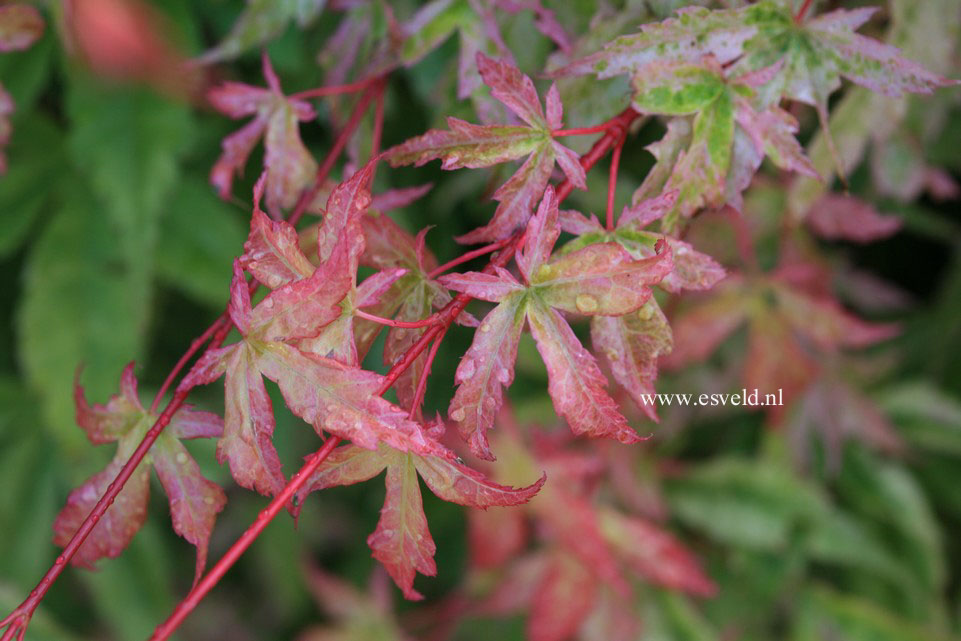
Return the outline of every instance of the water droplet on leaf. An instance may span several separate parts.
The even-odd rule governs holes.
[[[575,302],[576,308],[583,313],[590,313],[596,311],[598,307],[598,301],[594,296],[587,294],[580,294],[576,297]]]

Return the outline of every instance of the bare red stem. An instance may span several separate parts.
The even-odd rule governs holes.
[[[620,158],[623,147],[626,137],[621,137],[613,150],[610,169],[606,209],[606,226],[608,231],[614,231],[614,204],[618,174]]]
[[[610,127],[609,123],[602,123],[602,124],[590,127],[583,128],[561,129],[553,130],[551,133],[553,137],[587,135],[606,132]]]
[[[50,588],[85,541],[87,537],[122,490],[125,484],[175,414],[185,402],[190,388],[178,388],[162,412],[117,476],[108,486],[106,491],[53,564],[23,602],[0,622],[0,629],[7,628],[0,641],[10,641],[15,633],[22,639],[30,619]],[[335,141],[323,164],[319,167],[314,186],[303,193],[287,221],[294,226],[298,222],[319,191],[368,107],[378,92],[382,91],[384,78],[379,76],[375,83],[365,82],[366,91],[356,106],[350,119]],[[226,312],[193,342],[188,350],[189,355],[195,354],[209,333],[214,333],[207,350],[219,348],[233,326]],[[164,384],[157,398],[161,398],[172,382],[173,373]],[[185,355],[175,366],[175,370],[180,370],[190,359]],[[250,284],[252,292],[258,287],[255,281]],[[160,405],[155,398],[152,408]]]
[[[205,332],[191,342],[191,345],[178,361],[172,369],[156,394],[150,407],[150,412],[155,413],[159,407],[163,397],[175,380],[179,373],[199,350],[221,327],[221,326],[227,319],[226,315],[221,315],[214,322]]]
[[[418,384],[411,405],[409,416],[412,420],[417,415],[426,393],[426,387],[432,365],[444,336],[446,333],[446,327],[437,337],[432,344],[426,360],[425,366],[418,381]]]
[[[502,248],[508,243],[510,239],[503,241],[499,241],[472,251],[466,253],[436,268],[428,273],[428,278],[433,279],[446,271],[473,259],[487,254]]]
[[[580,160],[581,165],[588,172],[621,138],[625,136],[631,123],[641,115],[634,108],[629,107],[604,124],[607,130],[604,136],[597,140],[592,147]],[[573,191],[574,185],[566,179],[557,186],[556,194],[559,202],[564,200]]]
[[[361,309],[354,309],[354,315],[377,323],[392,327],[401,328],[421,328],[430,326],[436,324],[439,320],[437,315],[432,315],[424,319],[416,321],[400,321],[393,319],[389,319],[365,312]]]
[[[328,439],[321,448],[314,453],[305,464],[292,478],[281,493],[276,496],[257,518],[201,580],[195,585],[166,621],[157,627],[149,640],[153,641],[162,641],[168,639],[186,617],[237,561],[275,517],[283,510],[297,492],[309,481],[313,474],[340,442],[339,437],[333,436]]]
[[[799,9],[794,19],[796,24],[800,24],[804,19],[808,11],[813,3],[813,0],[804,0],[803,4]]]
[[[356,92],[367,88],[372,82],[376,81],[376,78],[369,78],[357,82],[344,85],[336,85],[316,88],[295,93],[288,96],[289,99],[305,99]]]

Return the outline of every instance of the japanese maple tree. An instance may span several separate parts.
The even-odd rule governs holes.
[[[31,259],[31,292],[50,277],[66,301],[87,276],[121,279],[102,295],[108,310],[148,311],[154,270],[217,302],[223,311],[157,382],[150,405],[141,402],[134,362],[121,371],[119,391],[103,404],[89,403],[78,368],[72,414],[90,443],[118,443],[112,461],[68,494],[52,528],[60,554],[34,590],[0,622],[0,640],[24,639],[34,613],[68,564],[87,567],[121,555],[147,521],[151,467],[168,498],[173,530],[196,548],[193,585],[150,639],[168,639],[276,517],[286,510],[295,522],[342,487],[386,477],[380,517],[364,542],[378,564],[368,596],[311,562],[301,563],[313,592],[336,624],[308,629],[302,639],[404,638],[419,627],[425,638],[447,638],[459,621],[525,615],[525,636],[538,641],[656,638],[735,638],[742,628],[704,600],[740,599],[731,558],[713,545],[750,545],[793,563],[770,581],[802,601],[795,619],[745,623],[752,639],[789,628],[797,639],[816,639],[819,629],[846,640],[859,623],[890,594],[820,568],[862,566],[914,588],[915,577],[884,553],[884,541],[803,476],[819,454],[809,442],[815,434],[843,498],[845,441],[865,443],[851,466],[879,487],[875,505],[916,495],[885,458],[905,454],[907,442],[857,381],[864,349],[889,345],[905,325],[848,307],[831,280],[848,274],[831,256],[832,242],[866,243],[891,236],[903,223],[852,192],[852,133],[829,110],[829,98],[849,80],[845,96],[901,100],[897,118],[907,118],[907,97],[954,85],[950,60],[915,62],[897,47],[860,32],[878,9],[781,0],[745,2],[555,3],[544,0],[434,0],[424,3],[249,1],[232,23],[218,18],[193,34],[222,33],[187,56],[148,3],[92,0],[42,12],[26,2],[0,5],[0,52],[25,52],[63,40],[71,119],[86,130],[69,144],[78,170],[76,208],[106,197],[105,216],[58,217],[56,231],[85,269],[58,271],[56,253]],[[782,401],[735,425],[760,424],[758,461],[728,457],[705,463],[679,440],[705,401],[674,408],[656,392],[698,389],[726,398],[739,385]],[[452,541],[432,533],[434,514],[420,481],[439,499],[466,508],[468,562],[460,583],[438,596]],[[33,298],[23,314],[26,367],[35,382],[64,379],[46,350],[68,310],[53,314]],[[13,96],[0,84],[0,167],[20,185],[18,135],[57,126],[19,121],[17,99],[36,100],[22,80]],[[227,498],[269,503],[229,548],[217,537],[216,521],[232,513]],[[214,208],[244,203],[241,229],[232,212],[207,236],[205,210],[166,202],[181,191]],[[224,117],[247,122],[221,140],[194,130],[197,150],[178,140],[178,119],[206,118],[218,135],[229,130]],[[92,125],[83,109],[114,88],[95,77],[145,84],[128,102],[104,100]],[[211,295],[198,268],[170,256],[202,258],[223,237],[233,238],[220,256]],[[943,638],[920,604],[910,620],[889,626],[913,633],[871,638]],[[115,120],[132,123],[150,139],[123,142],[126,159],[104,150]],[[922,181],[935,198],[959,192],[949,172],[928,167]],[[424,608],[393,615],[387,575],[407,600],[425,600]],[[178,163],[199,163],[208,184],[179,182]],[[297,70],[292,48],[306,45],[321,69]],[[63,343],[82,361],[103,333]],[[64,412],[54,386],[39,385],[50,417]],[[924,595],[940,594],[944,581],[925,565]],[[855,606],[831,610],[829,595],[843,590]],[[898,299],[876,282],[868,303]],[[897,536],[931,542],[901,520]],[[181,441],[214,438],[207,450]],[[228,479],[253,495],[221,488]],[[347,511],[362,520],[366,500]],[[424,115],[403,111],[419,99]],[[929,518],[914,500],[916,523]],[[846,193],[829,191],[836,176]],[[219,559],[207,570],[208,547]]]

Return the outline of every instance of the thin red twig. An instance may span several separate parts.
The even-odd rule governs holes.
[[[609,123],[602,123],[602,124],[590,127],[583,128],[561,129],[553,130],[551,133],[553,137],[587,135],[606,132],[610,127]]]
[[[339,437],[333,436],[328,439],[321,448],[314,453],[307,462],[292,478],[281,493],[276,496],[251,525],[210,570],[191,590],[185,598],[175,609],[168,619],[156,628],[149,640],[154,641],[162,641],[168,638],[204,597],[236,562],[269,524],[286,506],[297,492],[309,481],[313,474],[340,442]]]
[[[316,88],[295,93],[288,96],[289,99],[305,99],[356,92],[367,88],[377,78],[369,78],[357,82],[344,85],[338,85]]]
[[[0,628],[7,627],[0,641],[9,641],[15,632],[22,638],[33,614],[51,587],[121,491],[128,480],[172,418],[186,400],[190,390],[178,388],[158,418],[90,513],[82,523],[67,545],[25,600],[14,610],[0,621]],[[365,83],[366,90],[345,127],[336,140],[323,164],[319,168],[314,186],[302,194],[288,220],[293,226],[297,223],[319,191],[349,139],[377,92],[371,90],[370,83]],[[210,350],[220,346],[233,326],[225,312],[204,334],[213,331],[214,336],[206,349]],[[258,284],[251,282],[251,288],[255,290]],[[196,351],[193,342],[189,350]],[[183,367],[179,360],[176,367]],[[378,81],[383,82],[383,76]]]
[[[510,239],[502,241],[499,241],[472,251],[468,252],[432,270],[428,274],[428,278],[433,279],[452,268],[476,258],[487,254],[502,248],[508,243]]]
[[[190,347],[181,357],[172,369],[156,394],[150,407],[150,412],[154,414],[157,410],[163,397],[173,383],[180,372],[197,352],[217,331],[227,319],[223,314],[214,321],[214,322],[205,332],[191,342]]]
[[[10,626],[0,641],[9,641],[15,632],[22,638],[30,618],[46,593],[122,489],[124,485],[189,394],[190,388],[178,388],[162,413],[69,543],[23,604],[0,622],[0,626]],[[332,436],[261,514],[255,522],[192,590],[167,621],[157,628],[153,638],[158,641],[166,639],[235,562],[270,522],[285,506],[340,441]],[[439,322],[426,330],[419,340],[394,364],[386,376],[378,395],[384,394],[435,338],[440,338],[472,299],[469,295],[460,294],[438,313]],[[373,91],[368,87],[318,172],[316,184],[302,196],[288,220],[294,225],[315,197],[370,103],[384,83],[382,76]],[[628,127],[640,114],[629,108],[606,123],[606,132],[580,160],[587,171],[624,136]],[[495,255],[484,271],[488,272],[507,264],[523,241],[524,233],[518,232],[505,242],[503,251]],[[227,320],[214,335],[208,350],[220,345],[233,325]],[[565,179],[557,188],[559,202],[571,193],[573,185]]]
[[[615,195],[621,154],[626,137],[622,136],[614,148],[612,155],[608,187],[606,210],[606,226],[608,231],[614,231],[614,223],[613,216]]]
[[[400,321],[393,319],[386,318],[365,312],[361,309],[354,309],[354,315],[377,323],[392,327],[401,328],[421,328],[428,327],[437,323],[439,319],[437,315],[432,315],[424,319],[416,321]]]
[[[424,368],[419,379],[411,405],[409,416],[412,419],[417,416],[426,393],[426,387],[433,361],[434,361],[440,345],[446,332],[446,328],[437,335],[429,351]]]
[[[634,108],[629,107],[607,122],[607,131],[604,136],[597,140],[592,147],[579,161],[586,172],[593,167],[613,146],[619,139],[625,135],[630,124],[641,115]],[[564,200],[573,191],[574,185],[566,179],[557,186],[556,194],[559,202]]]
[[[814,0],[804,0],[803,4],[799,9],[794,19],[796,24],[800,24],[804,19]]]

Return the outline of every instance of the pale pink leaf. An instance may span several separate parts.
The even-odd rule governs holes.
[[[547,186],[537,210],[528,223],[523,246],[515,257],[519,270],[526,280],[530,283],[534,274],[549,258],[560,234],[558,202],[553,186]]]
[[[656,197],[643,200],[629,207],[625,207],[620,216],[617,223],[618,228],[632,227],[640,230],[662,218],[674,208],[679,194],[679,190],[671,190],[663,193]]]
[[[675,537],[658,526],[637,517],[628,517],[609,509],[600,510],[600,523],[604,536],[630,567],[655,585],[686,592],[699,596],[713,596],[717,591],[717,586],[705,574],[691,552]]]
[[[284,489],[285,481],[278,455],[273,445],[272,438],[275,425],[272,405],[256,362],[258,354],[245,343],[238,343],[229,347],[225,357],[226,376],[225,381],[225,423],[223,436],[217,443],[217,457],[220,462],[228,462],[232,476],[239,485],[266,495],[275,495]]]
[[[587,618],[594,605],[599,586],[596,578],[589,569],[573,558],[563,555],[556,555],[553,559],[534,594],[527,626],[527,635],[530,641],[564,641],[574,638],[580,627]]]
[[[881,215],[870,203],[854,196],[838,194],[828,194],[821,198],[811,209],[806,219],[807,223],[817,235],[829,240],[847,240],[862,243],[867,243],[891,236],[901,228],[902,222],[898,217]]]
[[[894,324],[875,324],[864,321],[847,312],[834,299],[824,298],[815,298],[786,287],[778,287],[776,291],[777,299],[783,315],[796,331],[824,349],[843,347],[855,348],[868,346],[891,338],[899,333],[899,327]]]
[[[650,286],[659,283],[673,268],[670,250],[664,250],[653,257],[636,260],[619,244],[611,242],[591,244],[579,250],[564,255],[540,268],[531,283],[540,293],[547,305],[568,312],[589,315],[610,315],[617,316],[636,311],[652,296]]]
[[[455,461],[444,458],[413,456],[414,466],[432,492],[441,499],[464,506],[483,508],[498,506],[514,506],[526,503],[538,493],[546,480],[546,474],[527,487],[516,488],[495,483],[476,470]]]
[[[436,565],[433,558],[436,546],[430,534],[423,508],[419,484],[411,455],[396,455],[399,460],[389,465],[386,478],[386,497],[376,529],[367,539],[373,557],[382,563],[408,599],[418,600],[424,597],[412,587],[417,572],[429,576],[436,576]]]
[[[169,500],[174,530],[197,548],[195,582],[202,575],[206,562],[208,544],[217,516],[226,504],[226,496],[220,486],[202,477],[198,464],[179,441],[167,435],[162,435],[151,450],[152,461]]]
[[[532,127],[544,129],[549,128],[546,118],[535,88],[531,79],[510,63],[496,60],[485,56],[482,52],[478,52],[476,58],[477,67],[484,82],[491,90],[492,95],[507,106],[515,114]]]
[[[552,145],[543,145],[535,150],[512,177],[495,192],[493,198],[499,202],[492,219],[488,224],[469,233],[455,238],[458,242],[466,244],[485,242],[492,242],[506,238],[527,224],[536,203],[542,196],[552,173],[555,160],[554,151]]]
[[[459,431],[468,443],[473,453],[482,459],[493,460],[486,433],[491,428],[503,402],[503,390],[512,384],[517,351],[524,322],[524,311],[521,307],[521,296],[515,296],[506,300],[488,314],[474,336],[473,343],[458,365],[454,380],[458,386],[450,405],[448,416],[457,423]]]
[[[308,278],[314,271],[314,267],[300,249],[296,230],[284,221],[273,221],[259,208],[259,197],[255,194],[255,205],[248,238],[244,245],[244,253],[240,259],[241,265],[262,283],[273,289],[297,280]],[[258,181],[258,193],[264,184]]]
[[[663,279],[659,284],[666,290],[673,293],[678,293],[683,290],[709,290],[726,276],[726,270],[711,257],[694,249],[690,244],[670,237],[664,238],[670,248],[673,261],[673,269]]]
[[[658,370],[658,358],[671,352],[673,345],[671,330],[663,313],[654,301],[650,301],[637,312],[619,317],[594,317],[591,326],[591,336],[593,347],[598,356],[606,361],[615,379],[628,393],[637,406],[652,420],[657,420],[656,407],[645,399],[655,391],[654,386]]]
[[[76,381],[74,386],[75,414],[77,424],[82,428],[91,442],[95,444],[104,444],[118,440],[130,431],[142,418],[144,410],[137,396],[136,381],[133,377],[134,362],[130,362],[125,368],[122,375],[121,394],[112,396],[105,405],[97,404],[92,406],[86,401],[83,388]]]
[[[223,419],[218,415],[208,412],[197,410],[189,405],[184,405],[172,418],[168,428],[169,432],[179,439],[212,438],[222,436],[224,427]]]
[[[563,106],[560,97],[559,91],[556,83],[552,83],[546,97],[546,120],[549,128],[552,130],[560,129],[563,124]]]
[[[238,260],[234,260],[233,267],[233,276],[230,287],[230,298],[228,302],[228,315],[240,334],[246,334],[250,329],[252,311],[249,287]]]
[[[258,356],[258,365],[265,376],[277,383],[290,409],[321,432],[326,431],[351,441],[358,446],[373,450],[382,442],[402,452],[410,451],[427,455],[436,454],[447,455],[448,451],[425,434],[421,426],[407,418],[407,413],[378,395],[384,379],[381,375],[354,367],[349,367],[331,359],[308,355],[291,346],[280,343],[270,343]]]
[[[77,566],[91,568],[96,561],[104,557],[115,558],[123,551],[145,522],[149,492],[149,465],[142,462],[137,467],[113,503],[99,520],[90,534],[72,558],[71,563]],[[72,537],[114,480],[139,443],[139,433],[121,440],[116,455],[109,465],[69,494],[65,506],[58,515],[53,526],[55,544],[62,547],[67,545]]]
[[[334,449],[328,457],[321,465],[297,494],[297,504],[302,503],[309,493],[332,487],[351,485],[369,480],[381,473],[389,463],[389,458],[385,457],[386,446],[380,446],[379,450],[373,451],[352,445],[346,445]]]
[[[524,291],[524,287],[512,278],[506,278],[501,274],[488,274],[480,272],[467,272],[458,274],[449,274],[441,276],[436,280],[443,286],[458,292],[466,293],[475,298],[492,302],[500,302],[512,294]]]
[[[566,419],[575,434],[596,437],[611,437],[628,444],[642,440],[630,427],[613,400],[604,389],[606,381],[594,358],[580,343],[568,324],[558,312],[539,303],[529,305],[528,314],[531,331],[548,372],[548,390],[558,413]]]
[[[341,315],[340,304],[353,286],[353,274],[348,264],[346,239],[336,246],[332,254],[307,278],[282,285],[267,295],[252,311],[249,334],[263,340],[288,340],[314,337],[325,327]]]

